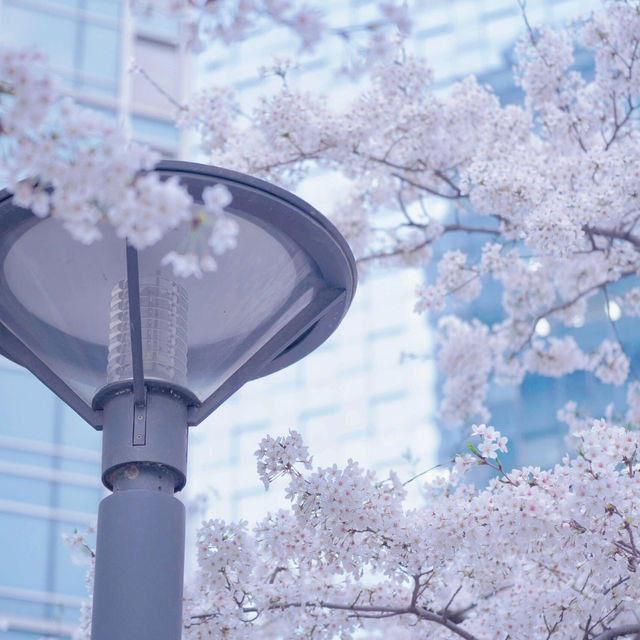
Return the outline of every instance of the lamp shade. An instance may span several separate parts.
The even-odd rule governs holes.
[[[204,273],[201,278],[175,276],[171,265],[162,265],[162,259],[169,251],[182,249],[191,232],[187,223],[169,232],[156,244],[137,253],[139,304],[144,380],[146,386],[168,387],[188,400],[190,424],[197,424],[246,381],[275,371],[302,358],[325,340],[339,324],[353,297],[356,283],[355,263],[348,245],[331,223],[304,201],[273,185],[236,172],[195,164],[167,160],[156,169],[163,178],[178,175],[196,203],[202,204],[203,188],[217,184],[226,185],[234,199],[226,210],[238,225],[237,247],[217,257],[218,270]],[[102,403],[107,396],[133,385],[132,336],[126,242],[105,224],[101,240],[87,246],[75,241],[54,218],[41,219],[13,204],[10,192],[0,193],[0,348],[6,355],[26,367],[93,425],[100,428]]]

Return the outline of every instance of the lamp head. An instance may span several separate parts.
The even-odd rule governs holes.
[[[225,209],[238,225],[238,246],[219,257],[217,270],[196,278],[176,278],[170,265],[162,265],[162,257],[183,244],[191,231],[186,223],[170,231],[157,244],[136,252],[106,224],[100,241],[88,246],[75,241],[54,218],[41,219],[13,204],[10,192],[0,192],[0,351],[30,370],[93,426],[100,429],[104,400],[135,386],[136,379],[147,388],[162,389],[183,399],[189,406],[189,424],[197,424],[248,380],[267,375],[299,360],[320,345],[335,330],[350,305],[356,286],[355,262],[348,245],[332,224],[308,204],[282,189],[246,175],[214,167],[168,160],[155,168],[162,178],[178,176],[196,203],[201,203],[204,188],[221,183],[232,193],[232,203]],[[136,347],[142,377],[136,375]]]

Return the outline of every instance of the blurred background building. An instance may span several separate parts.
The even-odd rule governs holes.
[[[351,457],[382,472],[392,467],[409,470],[405,454],[408,448],[423,470],[438,459],[439,436],[434,415],[437,381],[432,361],[401,357],[402,353],[431,353],[431,331],[423,319],[412,314],[413,291],[423,274],[404,271],[381,274],[361,284],[352,308],[339,330],[323,347],[297,365],[246,386],[190,435],[190,471],[186,502],[192,506],[191,538],[200,516],[254,520],[282,502],[276,491],[266,494],[256,475],[254,452],[265,433],[280,434],[291,428],[301,432],[319,464],[339,463]],[[84,593],[84,567],[75,565],[62,542],[62,533],[84,528],[94,520],[102,490],[100,482],[100,437],[24,370],[3,360],[0,364],[0,620],[4,620],[3,640],[70,637]],[[190,158],[191,143],[171,125],[175,105],[197,86],[232,84],[250,102],[259,91],[258,68],[282,50],[294,51],[289,33],[266,31],[234,47],[215,46],[199,61],[192,60],[177,46],[175,26],[167,19],[135,19],[121,0],[0,0],[0,43],[18,46],[34,44],[47,53],[62,86],[80,102],[129,125],[134,137],[162,151],[167,157]],[[523,25],[517,0],[431,0],[420,5],[413,36],[421,52],[432,62],[440,88],[468,73],[480,74],[505,99],[512,91],[510,50]],[[349,81],[336,81],[331,71],[340,57],[351,55],[340,43],[331,42],[301,63],[300,75],[319,87],[348,98]],[[529,20],[557,24],[596,3],[582,0],[529,0]],[[512,423],[518,402],[556,394],[564,398],[572,389],[540,382],[529,391],[493,391],[492,402]],[[334,1],[326,4],[333,24],[362,24],[379,16],[373,0]],[[300,194],[322,211],[325,204],[320,175],[305,183]],[[133,58],[161,90],[140,73],[128,73]],[[482,301],[481,313],[494,314],[496,298]],[[551,427],[554,452],[561,437],[559,428]],[[197,500],[200,494],[209,495],[208,505]]]
[[[95,522],[98,504],[104,492],[101,482],[100,436],[26,371],[2,359],[0,363],[0,630],[2,640],[68,638],[77,624],[81,602],[86,599],[85,578],[86,566],[75,564],[61,536],[85,529]],[[134,23],[127,4],[118,0],[0,0],[0,43],[18,47],[34,45],[47,54],[60,86],[79,102],[117,120],[128,123],[135,138],[161,151],[167,158],[185,155],[183,142],[173,123],[174,105],[141,75],[128,73],[133,57],[169,95],[180,101],[189,91],[191,62],[177,45],[175,24],[158,18]]]

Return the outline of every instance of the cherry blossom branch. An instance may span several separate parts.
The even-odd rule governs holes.
[[[427,186],[416,182],[396,172],[391,172],[391,175],[403,182],[437,197],[449,200],[458,200],[469,197],[465,194],[461,194],[460,192],[451,194],[445,194]]]
[[[440,468],[447,465],[449,463],[440,463],[430,468],[420,472],[416,474],[407,480],[403,482],[403,486],[405,486],[417,479],[438,468]]]
[[[426,240],[424,241],[409,247],[402,247],[388,251],[384,251],[373,253],[357,258],[357,263],[364,263],[375,260],[382,260],[409,254],[416,252],[432,244],[432,240]]]
[[[584,632],[583,640],[590,640],[591,636],[596,633],[595,628],[600,625],[605,629],[617,618],[620,613],[620,607],[621,603],[617,602],[612,609],[603,614],[596,620],[592,622],[592,617],[590,614],[584,627],[585,634]],[[605,624],[605,620],[609,621]]]
[[[513,480],[504,470],[503,466],[499,459],[495,456],[496,464],[492,463],[489,458],[481,453],[473,444],[470,443],[466,446],[477,459],[479,465],[487,466],[500,474],[500,481],[505,484],[509,484],[515,487],[519,486],[518,482]]]
[[[614,128],[609,140],[606,141],[605,146],[605,151],[608,151],[610,147],[616,139],[619,132],[629,120],[632,114],[638,106],[632,104],[631,96],[627,96],[626,99],[628,107],[622,120],[620,122],[618,119],[615,94],[612,97],[614,116]]]
[[[453,196],[461,198],[467,197],[467,194],[463,194],[458,185],[440,169],[430,169],[422,160],[417,160],[422,166],[416,168],[392,162],[386,156],[381,158],[367,154],[366,159],[393,169],[418,174],[431,173],[444,182],[451,188],[453,194],[445,195],[441,197],[449,197]],[[354,148],[353,153],[358,156],[364,156]],[[400,177],[393,173],[394,177]],[[438,193],[437,191],[434,195]]]
[[[454,600],[461,590],[463,585],[461,584],[454,592],[451,596],[449,600],[443,609],[442,608],[441,615],[446,619],[451,619],[449,616],[449,609]]]
[[[636,275],[636,271],[625,271],[620,274],[619,278],[612,280],[608,280],[595,284],[580,292],[575,296],[569,300],[549,308],[537,315],[530,324],[530,331],[527,338],[516,351],[513,352],[512,357],[522,352],[526,346],[530,344],[535,332],[535,328],[539,320],[558,312],[565,310],[578,302],[581,298],[602,288],[609,284],[620,281],[624,278]]]
[[[447,184],[450,186],[455,195],[462,197],[467,197],[461,191],[458,185],[453,182],[448,176],[441,171],[436,169],[432,172]]]
[[[529,21],[526,10],[526,0],[516,0],[521,10],[521,15],[523,19],[526,28],[529,34],[532,45],[535,46],[536,44],[536,39],[534,31]]]
[[[153,88],[156,92],[165,98],[174,107],[179,111],[183,111],[186,109],[185,105],[180,103],[172,94],[167,91],[141,66],[137,64],[133,64],[130,70],[130,73],[136,73],[143,77]]]
[[[640,249],[640,238],[629,231],[622,231],[615,229],[609,229],[585,225],[583,229],[586,233],[604,237],[607,238],[624,240],[632,244],[635,248]]]
[[[548,633],[545,640],[549,640],[552,636],[558,629],[563,620],[564,616],[564,610],[561,610],[555,622],[551,626],[545,615],[543,615],[543,620]]]
[[[420,583],[421,575],[413,575],[412,578],[414,582],[414,585],[411,597],[410,606],[415,608],[420,593],[421,581]]]
[[[477,227],[469,226],[457,223],[458,224],[447,224],[442,227],[444,233],[450,232],[454,232],[459,231],[469,233],[486,234],[493,235],[498,237],[502,235],[502,233],[499,229],[495,229],[486,227]]]
[[[610,629],[603,632],[594,637],[593,640],[612,640],[616,638],[640,633],[640,624],[628,624],[626,625],[622,625],[614,629]]]
[[[256,173],[265,173],[279,168],[294,165],[309,160],[316,160],[322,157],[322,155],[329,147],[321,147],[313,151],[302,152],[295,156],[265,165],[255,166],[252,167],[252,171]]]
[[[264,610],[276,611],[297,608],[313,609],[317,608],[331,610],[353,612],[357,617],[384,616],[397,616],[412,615],[428,622],[439,624],[465,640],[479,640],[476,636],[450,620],[446,615],[442,615],[431,612],[416,604],[412,604],[406,607],[398,607],[370,605],[346,604],[324,601],[306,601],[304,602],[293,602],[272,604],[267,606]],[[218,615],[217,613],[206,613],[192,616],[190,618],[200,623]],[[260,613],[261,609],[256,607],[243,607],[241,611],[245,614]]]
[[[357,262],[365,263],[369,261],[386,259],[414,253],[434,243],[438,238],[429,238],[429,239],[411,246],[404,246],[387,251],[383,250],[365,255],[357,258]],[[463,232],[473,234],[484,234],[493,235],[498,237],[502,234],[499,230],[486,227],[474,227],[461,224],[448,224],[442,226],[442,235],[453,232]],[[400,225],[397,228],[405,226],[427,230],[429,229],[429,223],[417,223],[413,221]]]

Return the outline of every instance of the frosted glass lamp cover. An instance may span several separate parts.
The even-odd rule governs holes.
[[[204,273],[202,278],[180,278],[160,262],[166,253],[183,245],[190,230],[186,224],[171,231],[157,244],[137,253],[139,276],[139,305],[145,385],[171,388],[189,403],[190,424],[197,424],[247,380],[262,376],[293,363],[317,347],[335,330],[350,305],[356,286],[355,264],[348,245],[331,223],[308,204],[284,190],[248,176],[218,168],[168,160],[156,169],[163,178],[178,175],[196,202],[202,204],[202,190],[209,185],[224,184],[234,197],[227,210],[239,226],[238,246],[218,258],[218,271]],[[13,204],[10,192],[0,192],[0,350],[33,373],[94,426],[100,427],[102,402],[112,393],[132,385],[133,378],[127,272],[126,243],[105,225],[102,239],[88,247],[72,239],[55,219],[40,219]]]

